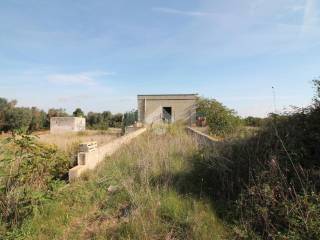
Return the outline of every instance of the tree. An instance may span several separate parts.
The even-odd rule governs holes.
[[[99,113],[89,112],[87,115],[86,122],[87,120],[87,125],[91,127],[95,125],[99,122]]]
[[[9,104],[7,100],[8,99],[2,98],[0,98],[0,111],[1,111],[6,108],[7,108]]]
[[[83,111],[82,112],[81,108],[75,108],[77,109],[73,112],[73,116],[78,117],[84,117],[85,115]]]
[[[113,115],[111,119],[110,126],[111,127],[117,128],[121,128],[122,126],[123,115],[122,113],[118,113],[114,115]]]
[[[15,100],[10,101],[9,103],[8,100],[4,98],[0,98],[0,131],[4,130],[6,124],[5,123],[5,117],[6,113],[9,109],[14,108],[17,103],[18,102]]]
[[[314,81],[313,79],[313,84],[316,91],[315,92],[314,98],[313,101],[314,99],[314,104],[317,108],[318,107],[320,106],[320,79],[315,79]]]
[[[48,112],[47,116],[51,118],[52,117],[64,117],[68,116],[68,115],[65,110],[66,109],[59,108],[61,109],[59,109],[52,108],[48,110]]]
[[[138,121],[138,112],[137,110],[133,110],[129,112],[126,112],[123,116],[123,123],[124,127],[132,125],[137,121]]]
[[[108,122],[109,122],[112,117],[112,113],[109,111],[104,111],[103,113],[102,111],[102,115],[103,121]]]
[[[49,108],[47,115],[46,126],[50,126],[50,118],[53,117],[67,117],[68,115],[65,110],[65,109],[60,108],[60,109],[51,108],[50,110]]]
[[[102,113],[92,112],[88,112],[86,119],[87,127],[93,129],[106,130],[110,127],[114,127],[121,128],[122,126],[122,122],[123,114],[119,113],[114,115],[109,111],[103,111]]]
[[[5,123],[5,113],[8,107],[8,103],[7,99],[3,98],[0,98],[0,131],[3,130]]]
[[[19,130],[26,131],[28,130],[32,120],[32,111],[28,108],[17,107],[15,108],[10,108],[10,109],[6,111],[5,118],[5,125],[4,130],[7,131],[12,131]]]
[[[33,107],[31,109],[32,117],[31,122],[29,128],[30,131],[34,131],[46,128],[46,118],[47,114],[42,110],[37,109],[39,108]]]
[[[205,117],[209,128],[210,133],[217,135],[221,135],[222,136],[233,132],[240,124],[240,118],[236,114],[234,110],[228,108],[221,103],[214,99],[210,99],[200,98],[197,103],[197,114]]]
[[[106,130],[109,128],[110,120],[112,115],[111,112],[107,111],[105,111],[102,113],[89,112],[86,119],[88,127],[94,129]]]

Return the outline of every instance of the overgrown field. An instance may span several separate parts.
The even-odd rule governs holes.
[[[213,201],[223,201],[224,205],[222,209],[221,216],[232,225],[236,237],[240,239],[320,239],[320,171],[320,81],[315,81],[316,93],[313,104],[306,108],[297,109],[293,112],[279,115],[275,114],[271,115],[257,132],[251,136],[232,138],[218,144],[214,147],[201,150],[193,159],[193,184],[202,184],[202,191]]]
[[[36,203],[36,207],[26,216],[18,222],[11,222],[7,219],[2,219],[2,233],[5,239],[223,239],[227,238],[228,230],[216,216],[212,202],[208,201],[201,192],[202,185],[196,186],[199,191],[192,189],[188,191],[191,180],[187,173],[191,171],[192,163],[192,158],[197,151],[197,146],[193,139],[184,132],[183,128],[177,127],[171,127],[164,129],[155,129],[146,133],[131,144],[124,147],[113,156],[105,161],[96,173],[87,174],[82,180],[67,185],[61,181],[56,182],[54,191],[50,189],[50,195]],[[29,209],[27,205],[21,206],[21,210]]]
[[[317,93],[311,106],[286,114],[278,115],[274,114],[264,121],[264,125],[248,133],[234,130],[229,132],[231,125],[227,124],[229,137],[225,137],[222,123],[218,128],[224,139],[207,148],[200,148],[192,137],[187,135],[182,126],[155,126],[130,144],[121,148],[118,152],[100,165],[96,171],[84,175],[82,179],[70,184],[65,183],[66,175],[71,163],[69,157],[55,147],[41,144],[28,135],[12,137],[1,147],[0,170],[0,233],[3,239],[269,239],[320,239],[320,81],[315,81]],[[215,118],[216,122],[223,123],[222,118]],[[214,123],[210,129],[215,130]]]
[[[86,142],[95,141],[97,142],[99,146],[107,143],[111,141],[117,137],[121,135],[121,129],[109,129],[107,130],[88,130],[80,132],[72,132],[57,134],[50,134],[50,133],[38,135],[39,139],[39,141],[44,143],[56,145],[58,148],[67,152],[75,146],[82,142]]]

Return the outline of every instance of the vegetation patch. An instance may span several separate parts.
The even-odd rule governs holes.
[[[165,132],[153,131],[146,133],[131,144],[123,147],[113,156],[107,159],[95,174],[88,174],[77,182],[57,188],[49,201],[42,203],[37,213],[16,226],[6,231],[6,239],[13,239],[19,238],[27,239],[128,239],[224,239],[227,235],[227,228],[223,225],[214,212],[212,203],[203,198],[194,197],[190,194],[180,192],[171,184],[178,174],[190,168],[188,159],[197,149],[194,140],[185,133],[183,128],[170,126]],[[181,185],[187,184],[182,177],[179,181]],[[153,181],[162,175],[162,181]]]
[[[3,231],[13,229],[21,225],[26,218],[37,214],[44,203],[50,201],[56,190],[62,185],[64,185],[63,179],[67,178],[67,174],[70,164],[68,158],[54,147],[40,144],[35,141],[34,137],[27,135],[15,135],[4,140],[1,147],[0,160],[0,195],[1,225]]]
[[[235,111],[226,107],[221,103],[214,99],[210,99],[200,98],[197,103],[197,112],[198,116],[206,117],[206,122],[208,126],[209,133],[214,135],[221,136],[225,136],[234,132],[241,124],[241,118],[236,115]]]
[[[193,184],[202,186],[201,193],[215,201],[223,201],[229,208],[224,207],[220,213],[234,228],[235,237],[242,239],[320,239],[320,207],[319,165],[320,153],[319,149],[320,141],[320,109],[319,100],[320,94],[319,90],[320,82],[315,80],[317,92],[313,104],[307,108],[297,109],[293,112],[280,115],[272,114],[265,122],[259,131],[252,136],[241,138],[237,137],[218,143],[214,147],[200,150],[193,158],[193,167],[187,176]]]

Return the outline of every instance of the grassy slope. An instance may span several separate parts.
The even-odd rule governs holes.
[[[179,194],[176,190],[177,184],[186,189],[188,184],[184,180],[176,178],[189,169],[188,159],[196,150],[196,143],[180,129],[170,129],[164,136],[149,132],[129,145],[124,147],[113,156],[105,161],[94,174],[87,174],[82,180],[63,187],[57,192],[56,196],[35,213],[35,217],[25,222],[21,228],[11,234],[11,238],[32,239],[223,239],[226,235],[226,229],[217,218],[211,205],[205,200],[187,193]],[[116,186],[117,190],[113,193],[107,190],[110,185]]]

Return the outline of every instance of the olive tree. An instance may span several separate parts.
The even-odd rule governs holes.
[[[5,128],[4,126],[5,131],[11,131],[20,130],[27,131],[32,121],[32,112],[29,108],[15,107],[17,108],[12,108],[6,111],[5,118]]]
[[[76,117],[84,117],[85,115],[81,108],[76,108],[74,112],[73,111],[73,116]]]

